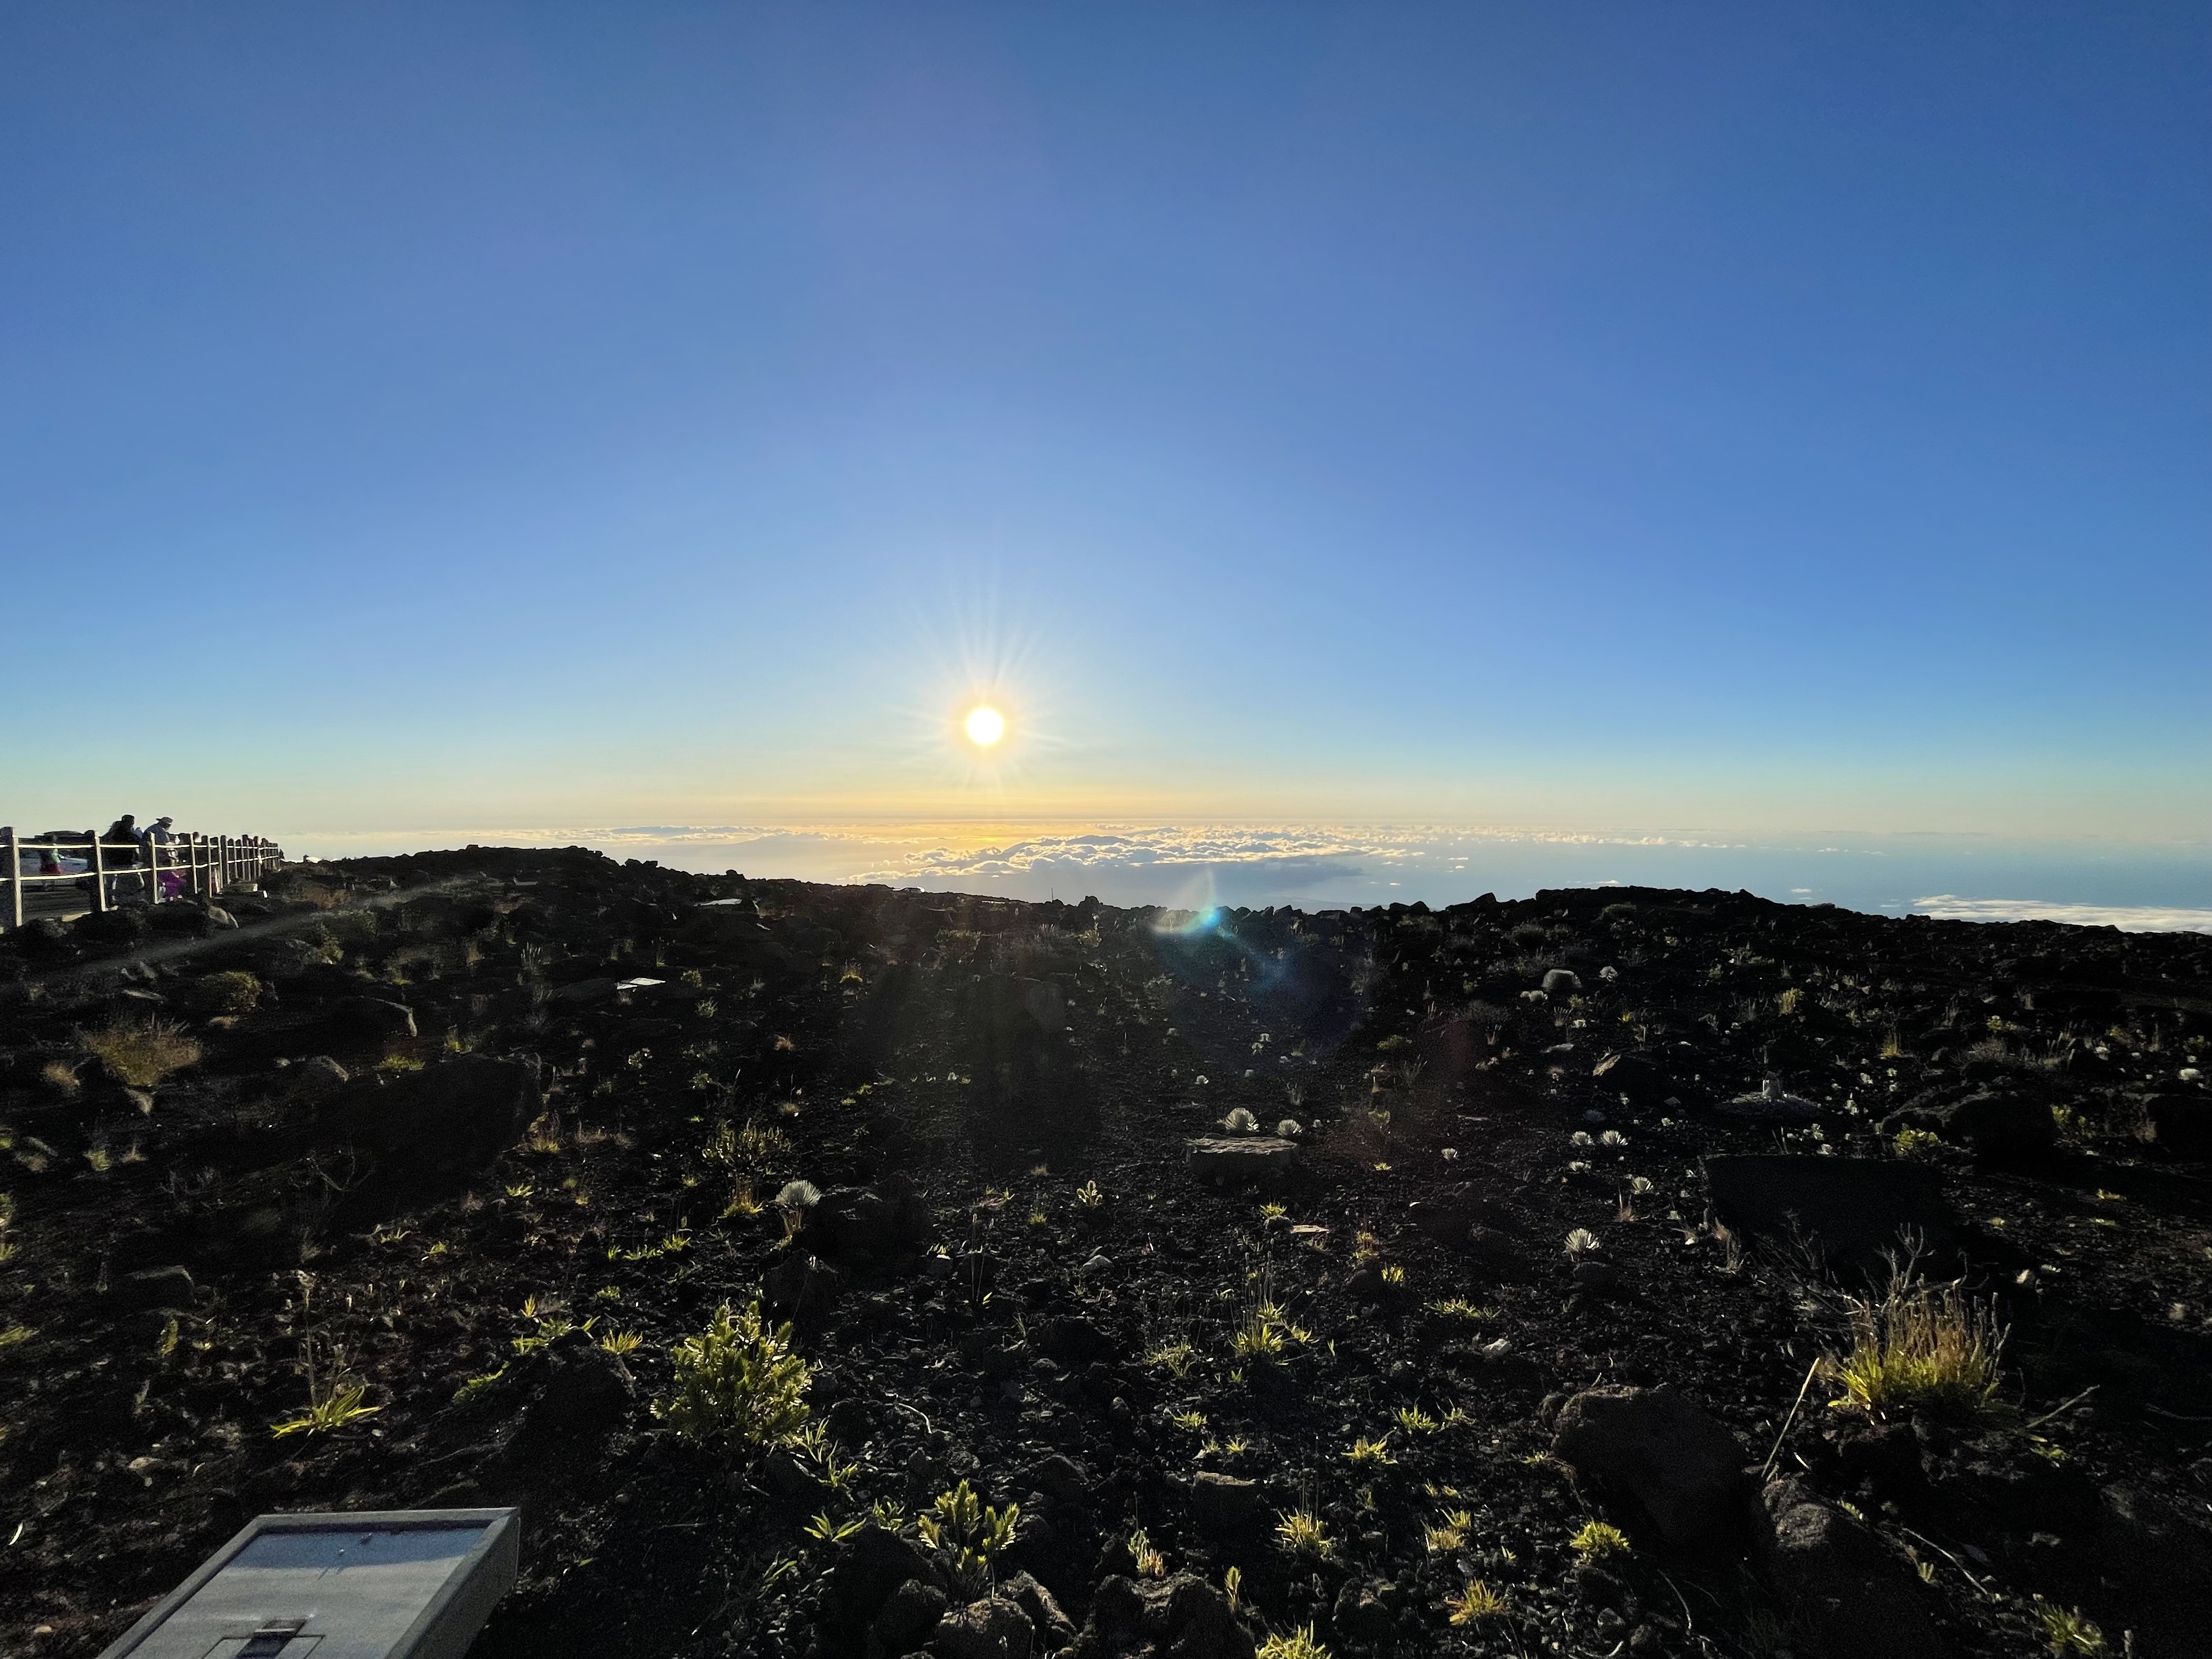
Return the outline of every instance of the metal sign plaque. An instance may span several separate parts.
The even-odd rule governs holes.
[[[515,1581],[519,1565],[519,1511],[510,1509],[264,1515],[251,1522],[106,1651],[101,1659],[461,1659],[494,1605]]]

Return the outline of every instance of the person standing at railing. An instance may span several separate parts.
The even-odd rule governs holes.
[[[122,814],[101,837],[100,866],[108,872],[135,869],[138,862],[138,850],[142,839],[132,813]],[[136,875],[111,875],[109,881],[109,903],[113,904],[137,893],[141,883]]]
[[[149,826],[143,836],[153,886],[151,902],[156,902],[176,896],[182,890],[185,882],[181,872],[169,866],[173,861],[165,849],[175,840],[173,816],[162,815]]]

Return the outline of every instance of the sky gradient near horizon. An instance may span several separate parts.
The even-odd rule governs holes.
[[[1628,826],[1684,834],[1946,831],[2212,849],[2212,11],[2181,3],[2103,9],[2029,4],[1590,5],[70,5],[0,15],[0,533],[7,568],[3,818],[40,829],[137,811],[290,833],[568,823],[759,824],[869,817]],[[959,741],[957,716],[980,696],[1007,710],[1009,738],[988,758]]]

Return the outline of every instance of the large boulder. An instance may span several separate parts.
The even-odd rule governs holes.
[[[1951,1218],[1934,1170],[1923,1164],[1893,1160],[1777,1155],[1709,1157],[1705,1165],[1714,1209],[1730,1230],[1787,1244],[1805,1241],[1832,1265],[1873,1270],[1910,1233],[1940,1259],[1953,1248]]]
[[[1802,1644],[1820,1659],[1940,1659],[1948,1651],[1923,1605],[1916,1577],[1869,1528],[1825,1501],[1795,1478],[1770,1482],[1750,1512],[1753,1559],[1790,1613]]]
[[[1579,1474],[1635,1499],[1668,1543],[1681,1547],[1706,1547],[1730,1543],[1741,1534],[1747,1454],[1733,1433],[1686,1397],[1670,1389],[1614,1386],[1589,1390],[1570,1398],[1559,1414],[1552,1452]]]

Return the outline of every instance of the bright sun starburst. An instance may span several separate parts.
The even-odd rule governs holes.
[[[969,740],[980,747],[988,748],[997,744],[1005,735],[1006,720],[1000,711],[988,705],[980,705],[969,712],[964,720],[964,730]]]

